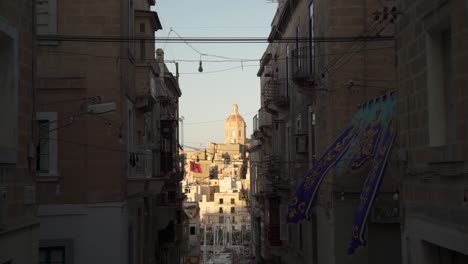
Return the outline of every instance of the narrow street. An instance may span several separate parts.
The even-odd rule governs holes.
[[[129,0],[0,0],[0,260],[0,264],[451,264],[468,264],[468,0]]]

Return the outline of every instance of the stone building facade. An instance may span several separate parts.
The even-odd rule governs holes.
[[[34,101],[34,63],[35,55],[33,32],[34,19],[31,15],[34,7],[32,1],[0,1],[0,119],[2,123],[0,130],[0,263],[12,263],[25,264],[38,262],[38,244],[39,224],[36,217],[34,171],[36,166],[34,151]]]
[[[404,170],[402,197],[403,216],[402,223],[403,263],[468,263],[468,250],[465,245],[468,238],[467,227],[467,213],[468,181],[466,161],[467,149],[467,106],[468,58],[467,54],[468,36],[468,2],[460,0],[448,1],[396,1],[400,15],[396,23],[398,66],[398,82],[399,102],[398,113],[400,121],[399,145],[398,152],[401,165]]]
[[[36,116],[40,143],[38,149],[39,161],[36,175],[38,199],[38,216],[41,222],[39,248],[41,259],[57,253],[65,263],[175,263],[183,252],[181,246],[184,239],[184,220],[179,201],[182,197],[178,183],[184,173],[178,155],[178,100],[181,95],[177,77],[170,73],[164,63],[164,54],[160,49],[155,57],[155,44],[142,39],[154,38],[155,32],[162,28],[157,13],[149,9],[156,4],[154,0],[132,0],[87,2],[46,0],[36,1],[37,11],[37,101]],[[65,41],[55,36],[135,37],[136,41],[117,41],[109,42],[73,40]]]
[[[357,110],[359,105],[395,89],[395,60],[392,17],[389,13],[393,3],[387,0],[385,9],[376,1],[321,1],[293,0],[279,1],[277,13],[273,19],[269,45],[262,58],[258,73],[261,83],[261,108],[254,120],[254,131],[251,149],[252,200],[254,248],[257,259],[269,263],[392,263],[400,259],[401,251],[398,220],[392,219],[393,223],[371,222],[368,226],[368,246],[351,257],[346,254],[351,236],[354,212],[366,174],[338,176],[333,170],[329,172],[321,186],[319,195],[309,219],[296,224],[286,222],[287,208],[297,187],[318,158],[322,155],[348,123]],[[383,200],[390,199],[398,187],[399,175],[395,163],[391,161],[380,194]],[[314,41],[315,38],[344,38],[358,35],[368,40],[338,41]],[[381,250],[391,251],[385,259],[380,259]],[[391,36],[383,40],[372,40],[378,36]]]

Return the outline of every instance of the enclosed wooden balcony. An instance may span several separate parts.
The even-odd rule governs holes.
[[[288,83],[286,79],[269,79],[265,84],[263,88],[262,95],[263,100],[266,107],[270,108],[274,108],[276,107],[286,109],[289,105],[289,90]]]

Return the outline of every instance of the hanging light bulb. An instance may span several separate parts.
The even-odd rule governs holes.
[[[199,65],[198,71],[201,73],[202,71],[203,73],[202,60],[200,60]]]
[[[396,191],[395,192],[393,196],[393,200],[395,201],[398,201],[399,199],[399,191],[398,190]]]

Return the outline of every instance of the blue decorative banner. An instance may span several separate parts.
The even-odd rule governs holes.
[[[359,121],[355,124],[360,127],[358,133],[347,152],[343,156],[337,164],[337,174],[343,175],[358,172],[373,157],[377,144],[379,140],[383,125],[382,120],[382,97],[379,97],[363,105],[360,110],[356,114],[354,120]]]
[[[383,169],[379,172],[380,163],[376,163],[376,158],[381,151],[383,146],[387,146],[388,131],[391,127],[392,132],[396,133],[392,122],[396,97],[395,93],[391,93],[386,95],[379,97],[363,105],[354,116],[348,127],[313,166],[304,179],[295,193],[288,207],[287,221],[291,223],[296,223],[307,218],[311,209],[315,202],[321,184],[329,170],[335,167],[337,174],[351,173],[361,171],[366,164],[372,168],[368,178],[378,172],[380,182],[383,174]],[[357,232],[363,234],[367,223],[367,215],[362,222],[356,220]],[[372,208],[372,204],[365,204],[360,207],[360,211],[366,208]],[[383,159],[382,164],[384,167],[387,160]],[[382,136],[384,130],[386,132],[385,136]],[[368,192],[373,189],[370,186]],[[379,192],[377,188],[375,193]]]
[[[366,179],[360,197],[358,211],[355,216],[353,224],[352,237],[352,241],[347,254],[352,255],[358,247],[366,244],[365,237],[365,233],[367,226],[368,218],[373,206],[381,185],[382,183],[384,173],[387,162],[397,131],[392,120],[386,125],[386,130],[375,154],[373,160],[373,166]]]
[[[288,222],[295,223],[306,218],[311,207],[316,197],[320,185],[326,174],[335,164],[345,152],[356,135],[356,126],[352,125],[346,129],[314,165],[296,191],[294,196],[288,207],[288,214],[287,218]]]

